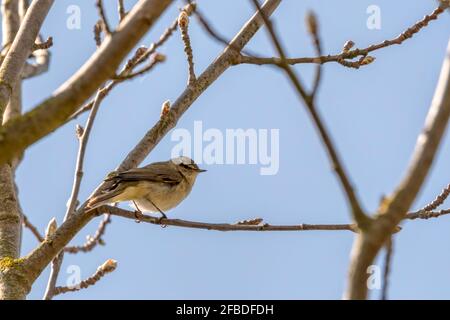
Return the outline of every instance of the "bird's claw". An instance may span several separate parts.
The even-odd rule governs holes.
[[[136,223],[140,223],[141,221],[141,219],[143,215],[141,211],[137,210],[134,211],[135,221]]]
[[[160,225],[161,225],[162,228],[166,228],[168,226],[164,224],[163,221],[164,220],[168,219],[166,215],[162,212],[161,211],[162,216],[157,219],[157,223]]]

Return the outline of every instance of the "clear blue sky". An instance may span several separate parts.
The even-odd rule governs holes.
[[[230,233],[154,226],[113,217],[105,238],[106,246],[96,248],[91,254],[66,255],[59,282],[63,286],[70,275],[66,272],[71,265],[79,265],[84,279],[109,257],[118,260],[118,269],[91,289],[57,297],[65,299],[213,299],[217,298],[294,299],[339,299],[344,288],[353,236],[350,232]],[[172,217],[211,222],[230,222],[259,216],[273,224],[316,223],[348,223],[349,215],[343,196],[307,115],[284,76],[271,67],[238,66],[229,70],[198,99],[177,126],[192,130],[194,121],[201,120],[205,128],[280,129],[280,167],[277,176],[261,176],[256,165],[205,165],[208,172],[199,178],[189,198],[168,214]],[[326,64],[318,102],[323,115],[367,210],[374,212],[382,195],[390,193],[402,177],[431,100],[448,41],[450,16],[447,12],[406,44],[375,52],[376,62],[360,70],[351,70],[336,64]],[[162,102],[167,99],[174,101],[182,91],[186,82],[186,63],[179,34],[175,35],[161,51],[168,56],[167,62],[145,77],[117,87],[103,103],[88,147],[81,199],[85,199],[109,171],[113,170],[142,136],[158,119]],[[325,53],[337,53],[350,38],[361,47],[393,37],[434,9],[437,2],[397,0],[310,1],[284,0],[273,17],[291,56],[308,56],[314,54],[303,23],[306,10],[313,9],[318,14]],[[450,217],[443,217],[437,220],[407,222],[395,239],[395,254],[392,268],[390,298],[450,298]],[[70,192],[77,148],[74,126],[86,122],[85,115],[61,128],[29,149],[17,175],[23,209],[42,232],[53,216],[61,222]],[[73,1],[57,0],[46,21],[43,33],[54,38],[50,72],[24,84],[24,106],[28,110],[47,97],[83,64],[95,50],[92,28],[97,18],[92,1],[77,1],[82,13],[80,30],[66,29],[67,8]],[[210,1],[200,0],[200,7],[218,29],[230,39],[254,12],[248,0]],[[450,141],[446,137],[431,174],[415,206],[419,207],[435,197],[450,181]],[[194,21],[190,27],[197,71],[202,71],[222,51],[222,46],[210,39]],[[155,40],[176,16],[180,1],[168,10],[141,43],[147,44]],[[149,156],[146,163],[168,159],[174,144],[168,135]],[[274,54],[265,30],[261,30],[248,47],[267,56]],[[373,3],[381,8],[381,30],[368,30],[366,8]],[[38,299],[42,297],[49,272],[48,268],[33,286],[30,298]],[[78,245],[97,228],[97,218],[72,241]],[[23,255],[35,247],[36,241],[26,229],[24,234]],[[311,65],[296,68],[305,81],[311,81]],[[115,1],[106,1],[111,22],[116,20]],[[374,290],[371,297],[378,298],[380,291]],[[126,1],[128,7],[136,1]]]

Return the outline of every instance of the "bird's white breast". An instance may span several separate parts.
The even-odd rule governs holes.
[[[146,184],[145,189],[147,193],[138,198],[134,201],[138,208],[135,209],[145,212],[159,212],[159,209],[164,212],[171,209],[175,207],[182,201],[183,201],[190,192],[192,187],[184,180],[178,184],[174,186],[150,183],[146,182],[140,182]],[[157,208],[152,204],[155,204],[158,208]]]

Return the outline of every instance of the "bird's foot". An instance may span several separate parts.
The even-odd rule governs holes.
[[[140,223],[143,216],[143,214],[140,210],[136,210],[134,211],[135,221],[136,223]]]
[[[143,216],[143,213],[142,212],[135,201],[133,201],[133,203],[136,209],[134,212],[135,217],[135,221],[136,223],[140,223]]]
[[[158,224],[161,225],[162,228],[166,228],[167,226],[167,225],[163,223],[163,220],[167,220],[168,219],[166,214],[164,212],[160,211],[161,215],[162,216],[158,218],[157,221]]]

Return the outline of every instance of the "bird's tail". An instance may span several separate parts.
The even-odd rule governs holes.
[[[120,194],[122,192],[119,190],[113,190],[115,191],[110,191],[100,195],[92,198],[88,201],[87,208],[92,209],[108,204],[112,203],[117,202],[114,198]]]

